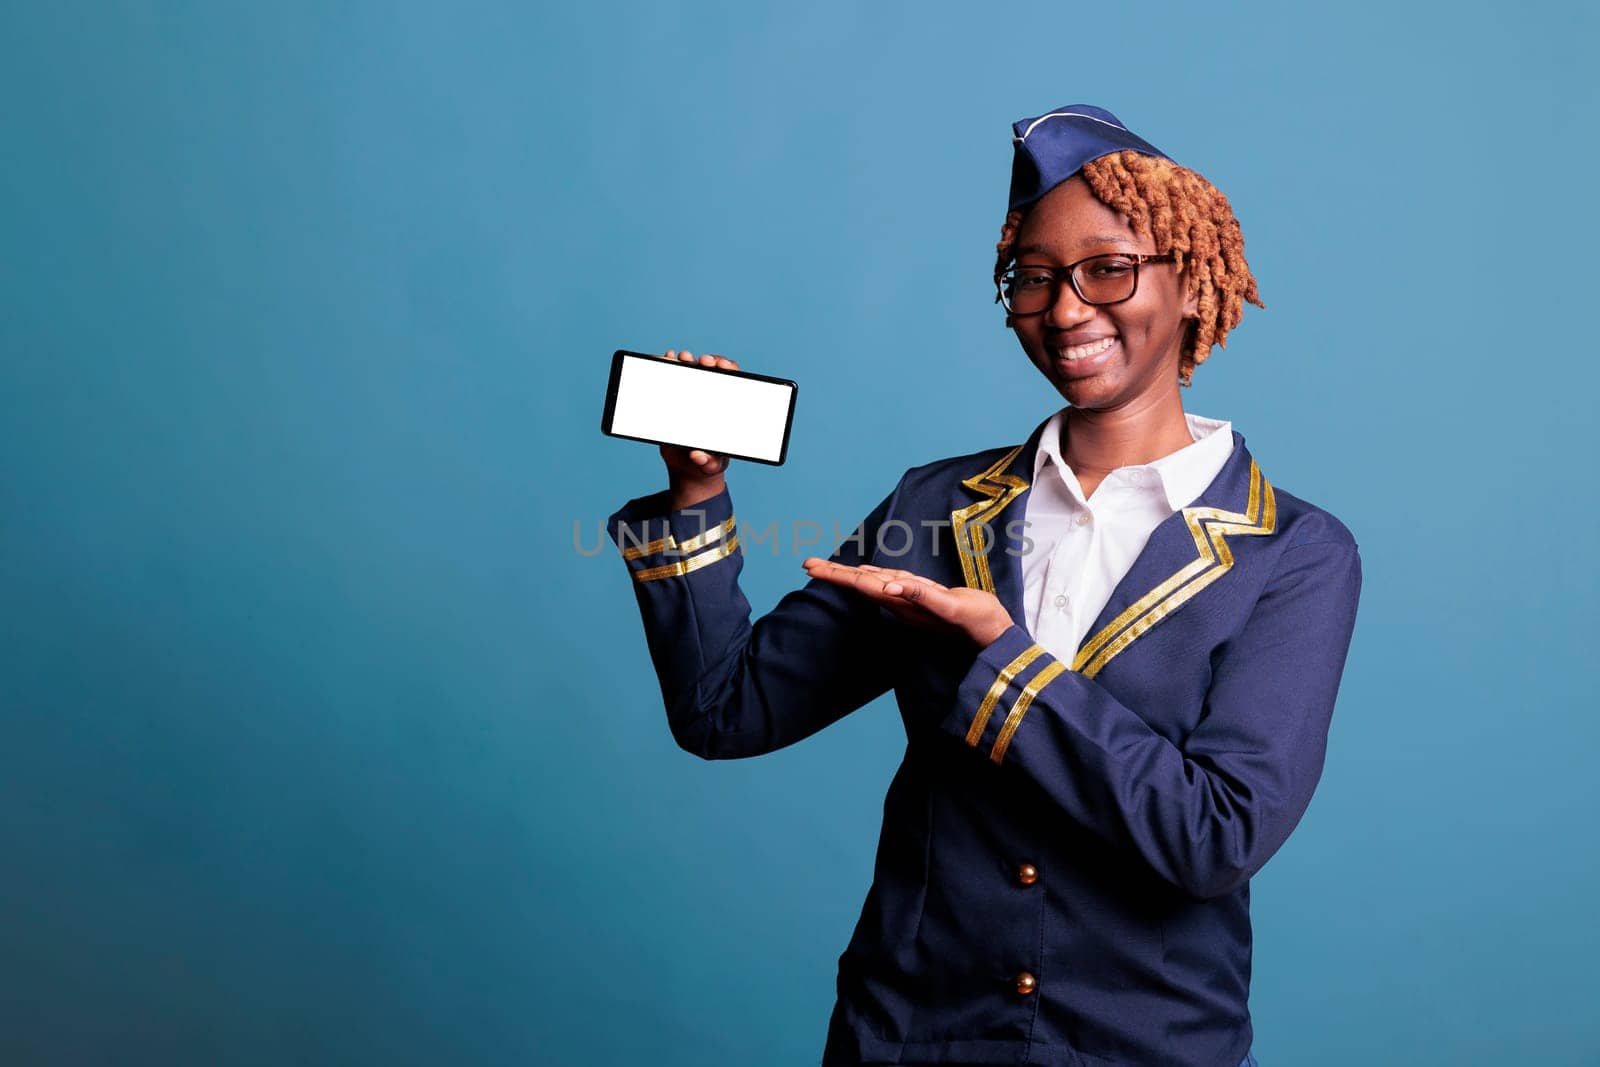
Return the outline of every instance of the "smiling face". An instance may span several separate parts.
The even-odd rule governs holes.
[[[1087,410],[1112,411],[1169,401],[1178,394],[1180,353],[1190,319],[1196,317],[1196,297],[1185,296],[1182,278],[1172,263],[1147,263],[1140,266],[1137,291],[1132,298],[1114,305],[1085,305],[1064,281],[1054,307],[1042,313],[1014,318],[1013,329],[1030,359],[1073,407]],[[1096,198],[1080,174],[1056,186],[1032,206],[1017,232],[1013,254],[1017,266],[1064,266],[1091,255],[1113,252],[1157,253],[1153,238],[1135,232],[1123,216]]]

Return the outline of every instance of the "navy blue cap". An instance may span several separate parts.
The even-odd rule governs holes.
[[[1110,153],[1125,150],[1171,159],[1151,144],[1128,130],[1111,112],[1091,105],[1075,104],[1055,109],[1041,116],[1019,120],[1013,124],[1014,155],[1009,210],[1022,210],[1036,201],[1057,185],[1071,177],[1087,162]]]

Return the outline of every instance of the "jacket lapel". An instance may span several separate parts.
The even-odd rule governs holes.
[[[1007,522],[1024,518],[1035,455],[1047,417],[1037,425],[1025,442],[1001,454],[985,468],[964,477],[956,495],[966,501],[951,511],[951,523],[965,585],[995,593],[1015,621],[1024,621],[1020,543],[1004,535]]]
[[[1090,679],[1151,628],[1171,616],[1198,593],[1226,576],[1235,563],[1228,537],[1272,535],[1276,529],[1275,495],[1246,448],[1242,435],[1234,431],[1232,455],[1199,498],[1161,522],[1089,630],[1071,666]],[[965,585],[995,593],[1017,623],[1026,619],[1022,598],[1022,570],[1018,544],[1004,535],[1007,522],[1024,519],[1035,455],[1047,417],[1037,426],[1025,442],[999,455],[987,466],[961,479],[963,500],[950,514]]]
[[[1227,537],[1272,535],[1276,528],[1276,506],[1272,487],[1261,474],[1239,433],[1235,432],[1233,453],[1210,485],[1194,503],[1160,522],[1129,572],[1121,580],[1080,647],[1071,668],[1091,678],[1144,633],[1167,618],[1205,588],[1224,577],[1235,562]]]

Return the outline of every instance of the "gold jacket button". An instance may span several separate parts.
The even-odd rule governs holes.
[[[1017,869],[1016,874],[1018,882],[1024,886],[1029,886],[1034,884],[1038,881],[1039,875],[1036,867],[1029,863],[1021,863]]]
[[[1020,995],[1027,995],[1036,991],[1037,983],[1035,976],[1027,972],[1020,972],[1015,979],[1015,990]]]

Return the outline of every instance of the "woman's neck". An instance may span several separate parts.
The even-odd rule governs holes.
[[[1073,471],[1087,497],[1105,476],[1119,467],[1147,464],[1193,443],[1194,439],[1185,417],[1180,396],[1174,395],[1149,404],[1110,411],[1097,411],[1069,408],[1062,426],[1061,453]]]

